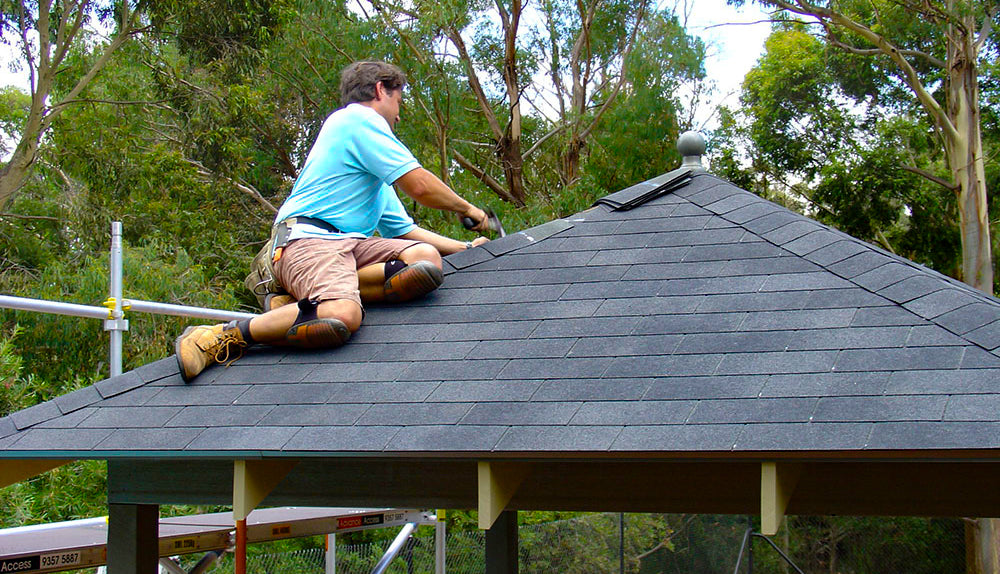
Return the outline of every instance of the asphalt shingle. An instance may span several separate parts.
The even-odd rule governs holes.
[[[755,196],[710,175],[695,175],[687,185],[628,211],[612,211],[606,204],[445,257],[445,284],[428,297],[400,305],[369,305],[363,328],[342,348],[311,352],[257,345],[230,366],[212,366],[189,385],[180,380],[173,356],[0,419],[0,451],[147,457],[154,451],[203,456],[310,456],[419,457],[445,453],[478,459],[521,453],[555,453],[560,457],[659,453],[681,457],[694,453],[815,453],[819,457],[869,450],[1000,449],[1000,303],[940,275]],[[629,194],[661,185],[663,176],[636,186]]]

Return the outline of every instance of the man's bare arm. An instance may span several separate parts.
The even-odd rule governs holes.
[[[486,213],[473,205],[458,195],[439,178],[428,170],[418,167],[398,178],[394,183],[401,190],[420,204],[429,207],[455,213],[462,217],[470,217],[476,224],[474,230],[482,232],[488,230]]]
[[[417,227],[404,235],[399,236],[399,238],[424,242],[434,246],[441,254],[446,255],[465,250],[467,243],[452,239],[419,227]],[[481,245],[489,240],[485,237],[479,237],[472,241],[473,246]]]

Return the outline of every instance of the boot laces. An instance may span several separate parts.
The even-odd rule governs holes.
[[[218,338],[216,342],[208,349],[208,353],[212,353],[217,363],[226,363],[226,368],[243,356],[243,349],[247,346],[246,342],[232,330],[228,330],[223,332]]]

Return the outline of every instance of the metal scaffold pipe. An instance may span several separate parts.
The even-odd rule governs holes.
[[[0,309],[9,309],[99,319],[104,320],[104,330],[108,331],[110,336],[109,369],[111,377],[122,374],[122,362],[123,332],[129,330],[129,322],[125,318],[125,310],[131,311],[221,321],[227,321],[254,318],[256,314],[145,301],[123,299],[123,269],[122,224],[118,222],[112,222],[109,273],[109,296],[102,307],[10,296],[0,295]]]
[[[111,376],[121,375],[122,370],[122,354],[123,332],[128,330],[128,322],[123,318],[122,299],[123,267],[122,244],[121,238],[122,232],[122,222],[112,222],[110,257],[110,277],[109,300],[112,318],[105,320],[104,329],[110,333],[110,353],[109,360]]]
[[[125,299],[122,305],[131,312],[142,312],[184,317],[188,317],[224,321],[246,319],[256,317],[257,315],[249,313],[176,305],[138,300]]]
[[[0,308],[55,314],[98,319],[109,319],[109,309],[102,307],[92,306],[10,296],[0,295]]]

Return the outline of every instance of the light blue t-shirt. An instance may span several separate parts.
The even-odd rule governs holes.
[[[338,238],[345,237],[371,237],[376,231],[383,237],[396,237],[407,233],[416,227],[391,186],[400,176],[421,166],[410,151],[396,138],[386,120],[374,110],[360,104],[352,104],[336,111],[327,118],[288,197],[280,208],[275,221],[301,216],[322,219],[344,232],[336,234],[308,224],[297,224],[293,228],[288,240],[310,237]]]

